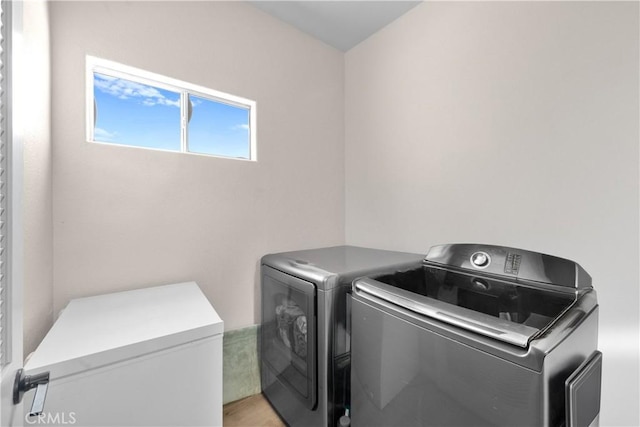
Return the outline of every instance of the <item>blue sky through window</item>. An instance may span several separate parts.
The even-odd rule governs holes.
[[[148,85],[127,80],[94,73],[94,93],[97,109],[94,137],[95,141],[116,143],[134,146],[180,151],[181,143],[180,112],[180,94]]]
[[[188,148],[189,152],[230,157],[250,158],[249,129],[249,109],[230,105],[191,95],[190,100],[193,106],[193,111],[188,130]]]
[[[94,130],[94,141],[168,150],[181,151],[181,113],[180,93],[141,83],[94,72],[94,97],[96,104],[96,118]],[[250,132],[250,112],[248,108],[231,105],[198,96],[189,95],[192,107],[192,115],[188,125],[187,144],[189,152],[202,154],[249,159],[251,155]]]

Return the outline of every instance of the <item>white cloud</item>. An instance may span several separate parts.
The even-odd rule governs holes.
[[[117,80],[117,78],[115,77],[110,76],[106,75],[99,75],[98,77],[101,79],[109,81]]]
[[[180,100],[172,100],[167,98],[155,88],[150,86],[118,78],[96,74],[94,82],[94,86],[102,92],[124,100],[132,98],[143,98],[142,104],[146,106],[151,106],[160,105],[180,107]]]
[[[117,136],[117,132],[110,132],[104,129],[97,127],[94,130],[94,139],[96,140],[110,142],[116,141],[115,140]]]
[[[247,124],[237,124],[239,125],[234,125],[232,128],[232,130],[249,130],[249,125]]]

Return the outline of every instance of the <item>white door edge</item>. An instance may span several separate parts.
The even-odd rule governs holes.
[[[20,63],[22,34],[22,1],[3,1],[3,8],[7,6],[7,12],[3,18],[9,25],[6,47],[8,60],[5,75],[8,80],[8,94],[7,147],[6,177],[7,217],[6,231],[8,240],[6,249],[7,253],[6,281],[8,290],[5,311],[9,318],[8,325],[7,362],[2,368],[0,379],[0,426],[23,426],[22,405],[13,405],[13,384],[17,370],[23,366],[23,213],[22,209],[23,185],[23,153],[22,126],[11,113],[15,110],[13,101],[17,99],[14,88],[20,88],[24,83],[20,81]]]

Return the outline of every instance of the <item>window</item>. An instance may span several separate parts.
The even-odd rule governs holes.
[[[138,147],[250,160],[256,160],[256,102],[116,63],[88,56],[87,61],[87,139],[91,142]]]

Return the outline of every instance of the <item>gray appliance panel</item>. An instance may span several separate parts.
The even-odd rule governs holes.
[[[352,423],[353,427],[400,426],[544,426],[541,398],[543,394],[543,373],[514,364],[445,336],[406,321],[354,297],[352,305],[352,370],[351,381]]]
[[[597,348],[597,306],[587,313],[576,307],[548,334],[532,343],[528,351],[442,324],[437,326],[430,319],[408,314],[398,307],[355,292],[352,299],[352,354],[351,390],[352,426],[367,427],[396,425],[411,426],[562,426],[564,416],[564,382],[574,372],[583,371],[579,366]],[[598,405],[592,408],[595,413],[600,409]],[[595,295],[586,296],[595,301]]]
[[[597,422],[601,400],[602,353],[596,350],[565,382],[566,398],[566,427],[572,427],[591,426],[595,420]]]
[[[265,255],[262,259],[262,264],[315,283],[319,289],[326,290],[342,285],[350,285],[351,281],[357,277],[371,274],[392,269],[401,269],[411,265],[418,265],[423,261],[424,255],[351,246],[337,246],[333,247],[287,252]]]

